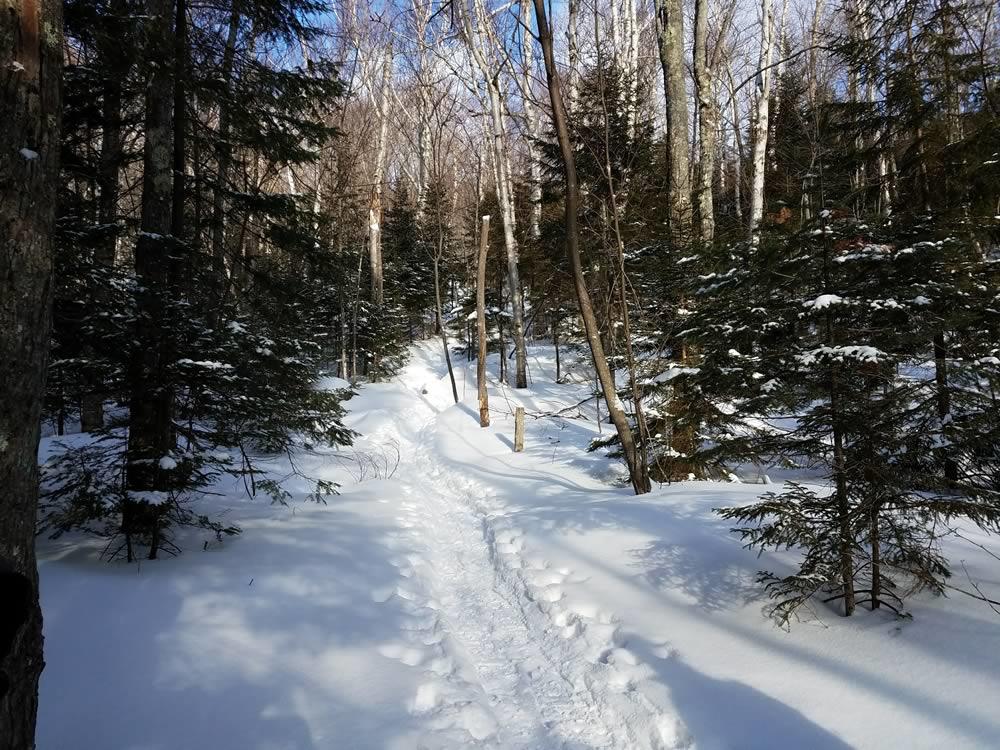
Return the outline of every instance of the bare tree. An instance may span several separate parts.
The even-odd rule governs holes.
[[[500,83],[505,63],[496,61],[487,56],[487,50],[502,51],[492,27],[492,19],[483,6],[481,0],[471,0],[471,9],[463,0],[455,5],[458,10],[460,33],[475,64],[479,70],[486,90],[491,126],[491,151],[494,164],[494,174],[504,234],[512,312],[512,332],[515,350],[515,388],[527,388],[527,360],[524,340],[523,301],[518,265],[518,246],[515,233],[516,229],[508,136],[505,120],[505,98]]]
[[[545,9],[545,0],[533,0],[538,32],[543,54],[553,119],[559,145],[565,181],[565,221],[567,254],[573,276],[580,312],[596,372],[610,416],[616,428],[628,468],[631,482],[636,495],[650,490],[649,477],[642,469],[633,435],[615,386],[614,378],[605,355],[596,318],[583,273],[579,244],[578,212],[579,208],[579,188],[567,114],[562,95],[559,72],[556,67],[551,33]]]

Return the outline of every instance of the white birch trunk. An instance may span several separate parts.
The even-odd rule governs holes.
[[[383,273],[381,227],[383,207],[383,186],[385,175],[388,146],[388,105],[392,74],[393,53],[391,45],[385,49],[383,64],[382,75],[377,107],[378,121],[378,131],[375,162],[369,203],[368,222],[369,255],[371,276],[372,302],[380,308],[383,303]]]
[[[753,147],[751,168],[752,172],[750,198],[750,238],[753,245],[759,244],[759,233],[764,211],[764,181],[767,151],[770,90],[771,92],[771,64],[773,49],[773,38],[774,24],[772,0],[761,0],[761,43],[757,82],[757,92],[753,123]]]

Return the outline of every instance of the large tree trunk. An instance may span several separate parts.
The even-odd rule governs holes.
[[[691,218],[691,193],[687,96],[685,82],[683,9],[681,0],[656,0],[658,43],[664,85],[667,130],[666,137],[668,164],[668,206],[671,240],[676,245],[682,245],[690,240]]]
[[[5,689],[0,675],[0,749],[5,750],[31,750],[34,746],[38,680],[43,666],[41,613],[38,604],[38,580],[34,547],[38,484],[37,455],[49,344],[53,229],[57,188],[61,114],[60,85],[62,53],[62,4],[60,0],[12,0],[0,10],[0,160],[0,489],[0,578],[4,587],[0,609],[0,668],[9,686]]]
[[[173,25],[171,0],[147,0],[148,26],[146,59],[155,63],[147,85],[146,98],[141,230],[135,249],[135,268],[139,290],[136,296],[136,325],[135,342],[129,365],[130,401],[127,478],[130,489],[143,491],[163,489],[168,479],[167,473],[159,468],[159,460],[175,446],[172,425],[174,391],[169,376],[172,333],[169,318],[168,298],[171,262],[176,240],[171,235],[173,183],[173,90],[172,85]],[[132,503],[126,506],[122,524],[127,540],[132,530]]]
[[[477,369],[477,381],[480,422],[481,427],[488,427],[490,422],[486,376],[487,338],[487,330],[485,314],[485,291],[488,247],[489,215],[484,215],[482,219],[479,241],[479,249],[477,267],[477,291],[476,304],[478,348]]]
[[[752,169],[750,200],[750,239],[753,244],[759,243],[759,233],[764,211],[764,183],[768,138],[769,112],[769,104],[771,88],[771,62],[773,46],[773,13],[772,0],[761,0],[761,44],[757,83],[757,94],[753,120]]]
[[[636,494],[642,494],[650,490],[648,477],[642,472],[633,436],[615,387],[614,377],[605,356],[592,304],[583,274],[579,244],[578,220],[579,188],[566,111],[562,96],[559,75],[556,67],[551,33],[546,15],[545,0],[534,0],[534,5],[538,32],[542,48],[551,103],[553,120],[559,143],[566,187],[565,208],[566,240],[567,254],[572,271],[579,306],[594,365],[611,418],[616,428],[628,468],[631,482]]]

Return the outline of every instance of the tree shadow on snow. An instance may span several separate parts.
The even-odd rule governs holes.
[[[826,729],[811,721],[799,711],[739,681],[713,678],[700,672],[689,665],[676,653],[663,646],[654,648],[648,641],[636,638],[629,640],[629,648],[657,672],[660,681],[669,688],[671,700],[691,734],[699,750],[772,750],[776,748],[807,748],[811,750],[848,750],[850,746]]]
[[[342,509],[312,507],[288,514],[283,520],[261,519],[244,523],[244,536],[222,550],[191,548],[179,558],[133,565],[82,562],[71,555],[41,565],[47,665],[42,677],[38,750],[105,747],[121,750],[156,750],[232,748],[247,750],[315,750],[319,748],[384,748],[408,731],[406,704],[414,687],[405,679],[393,679],[407,668],[376,655],[378,646],[394,640],[411,619],[397,598],[385,602],[373,595],[372,586],[392,589],[402,581],[385,543],[392,528]],[[337,513],[336,523],[317,523],[319,513]],[[367,679],[373,680],[379,700],[370,700]]]
[[[697,602],[699,606],[708,611],[720,611],[762,599],[764,595],[761,586],[742,560],[728,560],[718,555],[712,540],[706,540],[708,544],[702,545],[689,543],[679,544],[661,541],[653,541],[645,548],[633,550],[634,565],[642,569],[642,575],[651,585],[661,590],[680,590]]]

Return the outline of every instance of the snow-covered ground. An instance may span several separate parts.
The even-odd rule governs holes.
[[[499,749],[810,748],[1000,748],[1000,616],[969,598],[911,600],[912,622],[863,611],[848,621],[825,609],[784,633],[763,617],[757,568],[783,569],[791,558],[747,553],[711,509],[752,500],[763,488],[752,484],[681,483],[638,498],[616,483],[613,463],[584,449],[596,430],[592,401],[583,407],[591,420],[541,416],[577,404],[589,394],[587,384],[555,385],[552,348],[534,347],[529,358],[533,383],[526,393],[491,387],[492,427],[478,428],[474,364],[458,363],[459,405],[453,403],[439,345],[417,345],[411,362],[393,382],[365,386],[350,403],[349,424],[364,435],[353,449],[302,460],[305,473],[342,483],[342,494],[324,506],[302,502],[310,486],[291,482],[299,500],[284,508],[241,498],[235,485],[207,502],[209,511],[243,527],[242,537],[203,549],[202,534],[188,533],[183,557],[131,565],[98,562],[99,543],[73,535],[40,544],[46,647],[38,741],[39,750]],[[1000,562],[957,538],[948,549],[960,577],[968,574],[987,591],[1000,591]],[[513,409],[518,404],[528,410],[526,452],[513,454]],[[969,538],[997,549],[1000,543],[970,533]]]

